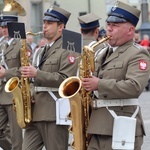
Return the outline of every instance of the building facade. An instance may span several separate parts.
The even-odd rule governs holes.
[[[43,13],[53,4],[57,5],[71,12],[71,14],[69,22],[67,24],[67,29],[77,32],[80,32],[80,26],[77,18],[81,15],[91,12],[94,13],[100,17],[100,25],[104,27],[105,29],[105,22],[107,15],[107,13],[114,4],[117,1],[115,0],[82,0],[78,1],[70,0],[14,0],[19,3],[23,6],[26,11],[27,16],[19,16],[19,20],[20,22],[24,22],[26,26],[26,30],[29,31],[37,32],[42,30],[42,23]],[[139,9],[141,9],[141,3],[144,2],[149,1],[147,0],[119,0],[138,8]],[[141,17],[140,20],[137,26],[137,28],[139,28],[141,24]],[[3,0],[0,0],[0,4],[1,4]],[[149,18],[149,13],[148,16]]]

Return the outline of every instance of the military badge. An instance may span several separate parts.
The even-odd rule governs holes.
[[[115,11],[118,6],[119,2],[117,0],[114,6],[113,6],[111,10],[114,11]]]
[[[76,58],[72,55],[69,55],[68,58],[69,61],[72,65],[74,63]]]
[[[53,6],[52,4],[48,10],[48,12],[51,12],[53,10]]]
[[[0,20],[3,20],[3,16],[0,16]]]
[[[146,70],[147,68],[147,62],[144,60],[140,60],[139,63],[139,69],[142,70]]]

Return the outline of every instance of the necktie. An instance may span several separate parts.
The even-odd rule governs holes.
[[[109,58],[113,52],[113,48],[109,48],[106,56],[105,60]]]
[[[109,57],[113,52],[113,48],[110,48],[109,51]]]
[[[48,45],[47,44],[44,48],[42,53],[41,56],[39,64],[37,67],[38,69],[39,67],[45,60],[47,55],[47,53],[48,49],[49,51],[50,46]]]

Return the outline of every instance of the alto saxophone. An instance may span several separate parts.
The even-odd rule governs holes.
[[[91,110],[90,105],[91,99],[90,92],[86,91],[81,85],[81,81],[80,78],[87,78],[91,76],[95,69],[94,54],[95,56],[94,48],[98,45],[109,39],[109,37],[106,37],[104,38],[93,45],[92,47],[86,46],[83,47],[83,53],[81,57],[81,63],[79,66],[79,77],[75,77],[75,76],[65,79],[61,84],[59,88],[59,95],[64,98],[68,98],[70,103],[70,110],[71,108],[70,118],[72,121],[72,126],[70,126],[69,130],[72,134],[73,132],[73,140],[71,144],[71,146],[73,149],[80,150],[87,150],[88,145],[90,140],[90,136],[87,132],[87,130],[89,122],[90,114]]]
[[[31,114],[31,99],[30,88],[29,79],[27,78],[21,77],[21,81],[18,77],[11,77],[7,82],[5,86],[5,91],[9,93],[12,93],[14,97],[13,100],[13,106],[16,113],[16,117],[18,125],[22,128],[24,128],[30,123],[32,119]],[[28,66],[29,64],[28,55],[27,57],[26,39],[20,39],[22,40],[21,51],[21,66]]]
[[[13,77],[8,80],[5,86],[5,91],[9,93],[12,93],[14,97],[13,100],[13,106],[16,113],[16,117],[18,125],[22,128],[24,128],[29,125],[32,119],[31,112],[31,95],[29,79],[30,78],[22,77],[22,75],[20,80],[18,77]],[[29,66],[29,59],[27,54],[27,50],[26,39],[21,39],[21,50],[20,54],[21,60],[21,66]],[[37,33],[28,32],[25,34],[40,35],[41,33],[42,32],[35,34]]]

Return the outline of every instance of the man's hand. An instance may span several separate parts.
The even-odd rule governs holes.
[[[4,78],[5,74],[5,68],[4,67],[0,65],[0,79]]]
[[[35,77],[36,77],[37,71],[37,69],[31,65],[27,66],[25,66],[21,67],[21,71],[20,69],[22,77],[30,77],[28,78],[32,77],[30,78]]]
[[[86,89],[87,91],[91,91],[98,90],[98,84],[99,78],[92,76],[89,78],[84,78],[80,79],[82,80],[82,87]]]

